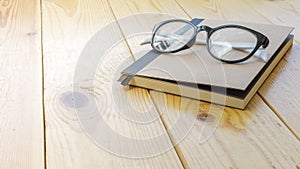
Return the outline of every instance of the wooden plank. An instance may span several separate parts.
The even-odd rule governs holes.
[[[185,11],[190,17],[195,18],[219,19],[223,20],[242,21],[246,22],[248,21],[252,22],[254,21],[260,23],[267,23],[268,21],[267,19],[263,17],[258,13],[254,10],[250,8],[249,7],[248,3],[244,1],[235,0],[221,1],[211,0],[207,1],[201,0],[177,0],[178,3]],[[242,13],[243,15],[240,14]]]
[[[181,159],[186,168],[276,168],[299,168],[300,164],[300,143],[289,131],[286,127],[268,107],[263,102],[257,94],[245,111],[227,108],[176,96],[163,94],[163,93],[152,91],[151,95],[162,115],[166,126],[170,129],[171,137],[176,138],[173,141],[177,146]],[[176,139],[181,130],[189,130],[189,132],[182,141]]]
[[[299,45],[299,30],[296,28],[300,27],[299,3],[295,1],[268,1],[256,0],[242,1],[234,0],[218,2],[216,1],[203,1],[199,0],[195,1],[185,1],[179,0],[180,5],[193,17],[200,17],[217,19],[221,19],[267,23],[290,26],[296,27],[294,32],[295,36],[295,42],[291,50],[278,65],[259,91],[259,93],[267,103],[276,113],[298,138],[300,138],[300,125],[297,120],[300,116],[298,109],[300,105],[299,90],[298,91],[299,85],[299,79],[300,74],[298,68],[299,62],[298,55],[300,46]],[[238,15],[238,13],[243,13],[243,15]]]
[[[0,102],[0,168],[19,169],[19,168],[30,169],[40,169],[44,167],[44,148],[43,131],[44,133],[43,118],[42,89],[42,67],[41,40],[40,5],[38,0],[26,0],[22,1],[1,1],[0,4],[0,69],[0,94],[1,92]]]
[[[158,114],[155,110],[147,91],[143,89],[131,88],[123,88],[116,80],[122,65],[132,63],[132,57],[124,41],[115,42],[111,49],[107,52],[103,61],[98,67],[95,74],[95,78],[85,80],[80,90],[72,88],[77,63],[85,51],[90,55],[98,54],[86,48],[86,44],[98,47],[104,46],[107,44],[88,41],[99,30],[106,28],[109,23],[115,20],[113,14],[107,1],[85,1],[69,0],[67,1],[43,1],[43,34],[45,77],[45,98],[47,158],[47,168],[162,168],[181,168],[182,166],[168,136],[155,142],[135,144],[139,140],[154,138],[166,132]],[[133,122],[125,118],[127,113],[134,112],[133,116],[139,116],[139,113],[147,112],[146,120],[158,119],[147,125]],[[99,135],[107,133],[106,137],[102,137],[98,140],[88,128],[84,128],[86,132],[81,128],[91,122],[92,131],[104,123],[109,126],[109,131],[100,129]],[[114,43],[112,39],[120,33],[118,26],[114,24],[106,35],[107,43]],[[80,112],[86,111],[87,115],[91,115],[102,118],[102,123],[92,123],[95,118],[78,119],[75,111],[79,112],[79,118],[85,117]],[[86,69],[81,73],[89,73],[95,59],[87,62]],[[100,113],[95,115],[91,106],[93,101],[97,103]],[[160,151],[162,146],[169,147],[169,151],[156,154],[150,153]],[[79,105],[74,106],[72,95],[76,95],[76,99],[82,100]],[[130,142],[125,142],[112,136],[117,133],[120,138],[128,137]],[[102,145],[96,141],[106,140]],[[145,155],[154,156],[146,159]],[[139,156],[135,153],[144,153]],[[91,86],[89,82],[94,82]]]
[[[300,141],[300,125],[298,120],[300,117],[299,109],[300,101],[299,97],[300,93],[299,88],[300,80],[299,82],[300,77],[299,73],[300,73],[299,67],[300,61],[299,62],[300,45],[295,43],[294,45],[283,59],[277,66],[277,67],[273,72],[268,78],[260,89],[259,93],[263,98],[270,106],[282,120],[291,130]]]
[[[293,47],[278,65],[274,71],[266,81],[259,91],[259,93],[268,103],[277,114],[298,138],[300,141],[300,125],[297,119],[300,118],[299,108],[300,104],[300,97],[299,99],[300,92],[299,88],[300,80],[300,73],[299,66],[300,62],[299,58],[300,46],[300,32],[298,28],[300,27],[300,18],[299,11],[300,13],[299,3],[296,3],[296,1],[287,1],[281,2],[277,1],[271,2],[258,1],[258,3],[253,3],[251,0],[251,8],[255,9],[258,13],[266,18],[271,22],[275,24],[286,25],[295,27],[294,35],[295,33],[295,41]],[[256,5],[259,3],[260,5]]]

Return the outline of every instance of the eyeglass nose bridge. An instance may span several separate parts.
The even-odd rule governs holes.
[[[211,27],[204,25],[200,25],[202,26],[198,26],[196,31],[197,31],[198,34],[200,31],[204,31],[209,32],[213,29]]]

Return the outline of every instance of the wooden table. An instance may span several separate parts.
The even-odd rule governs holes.
[[[113,0],[22,0],[16,1],[0,0],[0,94],[0,169],[22,168],[35,169],[45,168],[50,169],[136,168],[173,168],[271,168],[300,169],[300,164],[300,79],[300,1],[229,0],[221,1],[183,0],[146,1],[132,0],[123,1]],[[96,78],[97,89],[89,95],[90,87],[82,88],[77,97],[86,99],[80,107],[74,107],[72,103],[73,79],[80,54],[91,37],[111,23],[116,22],[111,35],[124,33],[127,29],[133,29],[119,22],[124,17],[143,13],[161,13],[188,19],[195,17],[264,23],[294,26],[295,39],[294,44],[262,86],[244,111],[230,108],[225,108],[194,100],[138,88],[124,88],[117,85],[115,79],[119,66],[126,62],[133,62],[133,54],[149,48],[149,46],[139,47],[140,37],[130,37],[120,42],[107,54],[105,62],[99,69]],[[126,147],[119,140],[106,138],[107,143],[111,144],[111,151],[96,144],[82,128],[74,110],[84,108],[92,97],[101,106],[103,119],[116,133],[132,139],[150,139],[162,134],[169,136],[162,142],[154,142],[144,145],[144,152],[157,149],[163,145],[171,148],[147,158],[142,155],[135,158],[121,154],[117,155],[119,150],[126,153],[140,150],[136,144]],[[123,117],[110,98],[117,93],[118,105],[130,112],[147,112],[146,117],[156,117],[154,121],[144,124],[135,123]],[[176,137],[180,129],[192,124],[192,127],[184,138]],[[184,120],[178,128],[172,128],[179,120]],[[116,86],[113,91],[111,86]]]

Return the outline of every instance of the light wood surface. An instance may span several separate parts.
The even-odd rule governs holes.
[[[38,0],[26,0],[22,1],[0,1],[0,65],[0,169],[17,169],[21,168],[28,169],[37,169],[44,168],[44,160],[43,115],[42,84],[42,65],[41,44],[40,9]]]
[[[67,0],[15,1],[1,0],[0,5],[0,61],[1,65],[0,78],[0,169],[15,168],[84,168],[88,169],[99,168],[249,168],[300,168],[300,132],[299,63],[300,46],[299,42],[300,4],[297,0],[291,1],[235,0],[221,1],[185,0],[147,1],[131,0],[124,1],[112,0]],[[244,111],[222,107],[203,102],[134,87],[123,87],[116,81],[123,67],[129,64],[152,48],[148,45],[142,46],[138,45],[145,37],[149,37],[154,23],[169,17],[190,18],[194,17],[254,22],[295,26],[295,42],[292,48],[278,65]],[[98,64],[94,78],[82,79],[81,88],[74,90],[74,80],[75,72],[78,68],[78,61],[84,54],[93,55],[94,51],[86,47],[101,47],[111,43],[115,43],[107,52],[99,65],[97,57],[92,57],[91,66]],[[102,36],[108,43],[97,43],[90,38],[97,36],[96,32],[111,25],[110,31]],[[132,141],[123,142],[112,135],[104,135],[110,131],[98,128],[100,123],[106,123],[113,132]],[[137,144],[138,140],[155,138],[161,135],[165,136],[155,142]],[[93,114],[92,100],[96,102],[100,114]],[[100,133],[101,139],[93,138],[93,126]],[[94,115],[100,115],[103,121],[92,124]],[[78,119],[77,113],[82,111],[87,114],[85,119]],[[125,40],[114,42],[115,36],[125,36]],[[82,73],[92,73],[88,64]],[[104,140],[109,147],[99,145],[99,140]],[[128,24],[124,18],[130,18],[134,23]],[[80,102],[74,105],[74,94]],[[131,35],[142,30],[146,33]],[[145,123],[138,123],[141,117]],[[92,128],[85,128],[88,122]],[[152,153],[152,157],[144,157]],[[170,147],[167,152],[164,147]]]
[[[151,95],[162,115],[164,121],[166,125],[171,131],[170,135],[174,143],[178,143],[177,148],[186,168],[279,168],[295,168],[300,158],[300,150],[299,141],[291,134],[287,128],[267,106],[263,102],[258,96],[255,96],[247,108],[243,111],[223,107],[188,99],[156,92],[151,92]],[[178,134],[186,128],[190,133],[182,140],[177,140]],[[185,116],[179,115],[185,112]]]
[[[135,150],[136,145],[121,143],[108,134],[103,136],[110,142],[112,147],[104,147],[98,146],[96,141],[88,137],[89,133],[85,133],[81,127],[80,122],[75,113],[76,109],[72,105],[72,97],[67,96],[78,93],[82,99],[88,98],[80,108],[91,109],[89,102],[94,99],[99,103],[101,113],[106,124],[116,133],[134,139],[139,139],[150,138],[165,132],[165,128],[159,119],[159,115],[155,110],[147,90],[135,88],[126,90],[117,82],[117,86],[113,86],[116,82],[115,75],[122,63],[127,60],[132,62],[132,57],[124,42],[118,43],[112,50],[107,53],[102,65],[97,65],[99,66],[96,73],[95,86],[83,85],[81,90],[74,91],[72,85],[77,62],[80,54],[88,41],[97,31],[115,20],[109,5],[106,1],[79,1],[73,6],[67,4],[75,2],[61,2],[45,1],[43,4],[43,35],[44,55],[45,77],[45,101],[46,127],[46,146],[47,168],[156,168],[182,168],[181,163],[168,137],[155,144],[142,145]],[[158,119],[159,120],[148,125],[134,123],[124,119],[120,111],[124,109],[128,112],[139,111],[148,111],[148,118]],[[147,158],[134,160],[125,158],[118,157],[118,155],[124,156],[123,152],[130,157],[130,151],[137,151],[141,153],[157,149],[164,144],[172,149],[160,155],[150,154],[154,158]],[[120,31],[116,24],[104,39],[110,39]],[[124,105],[119,105],[122,107],[115,107],[113,99],[120,99]],[[136,107],[126,104],[129,98],[129,103],[133,103]],[[110,132],[100,129],[101,133]],[[95,79],[81,79],[85,81],[93,80]],[[94,92],[90,92],[94,87],[96,88]],[[132,152],[133,157],[137,158]],[[116,97],[113,92],[117,93]],[[97,125],[91,127],[97,127]]]

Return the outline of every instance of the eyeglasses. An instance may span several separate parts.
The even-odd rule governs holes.
[[[189,48],[195,44],[205,45],[210,55],[211,55],[218,60],[228,63],[237,63],[242,62],[248,59],[255,54],[257,54],[259,49],[264,49],[269,45],[269,40],[266,36],[261,33],[249,28],[239,25],[223,25],[213,28],[205,25],[197,26],[202,20],[197,22],[192,22],[198,19],[197,18],[190,21],[179,19],[166,20],[155,25],[153,29],[153,34],[151,40],[151,45],[153,49],[159,52],[164,53],[175,53]],[[207,31],[207,36],[206,40],[196,40],[197,34],[202,31]]]

